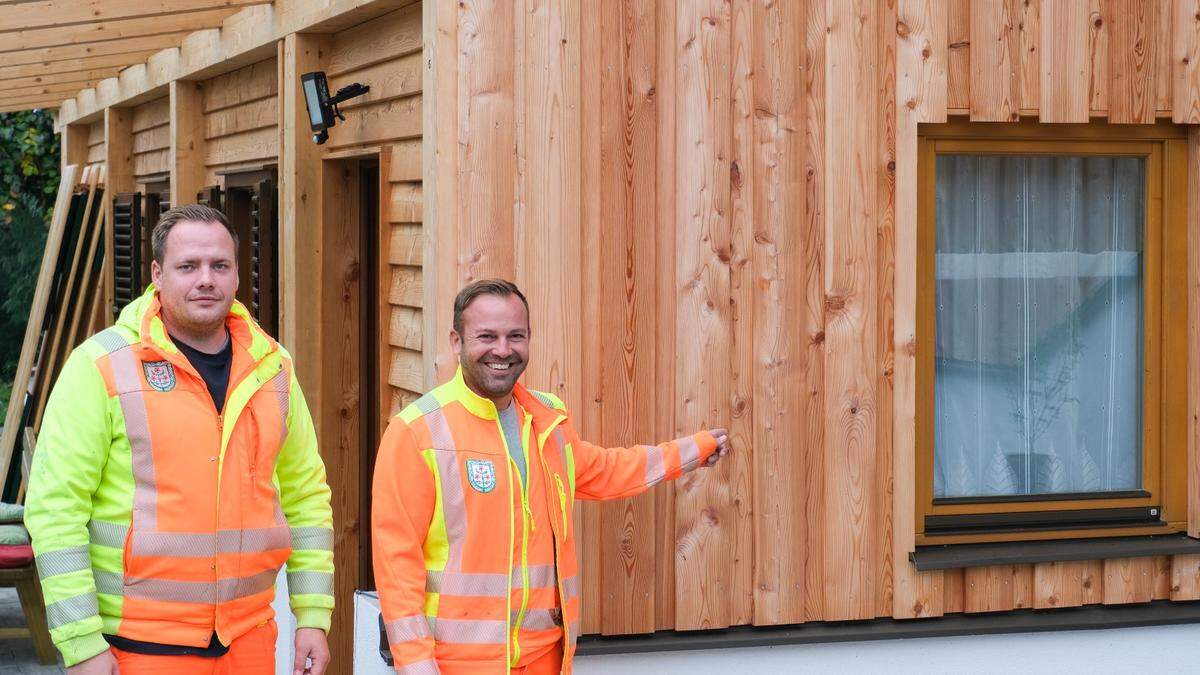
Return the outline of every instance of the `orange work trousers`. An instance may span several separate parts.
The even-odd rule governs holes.
[[[555,648],[550,650],[544,655],[532,662],[523,666],[511,669],[511,675],[560,675],[562,668],[563,654],[561,642]]]
[[[277,624],[272,620],[254,628],[231,643],[226,654],[217,658],[186,655],[147,655],[128,652],[115,648],[111,649],[116,658],[121,675],[274,675]]]

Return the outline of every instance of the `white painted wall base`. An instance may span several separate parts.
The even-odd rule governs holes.
[[[975,674],[1124,675],[1134,673],[1200,673],[1200,624],[1155,627],[871,641],[791,646],[705,650],[579,657],[576,661],[576,675],[623,675],[631,673],[651,673],[655,675],[722,675],[802,673],[838,673],[902,675]],[[369,594],[356,594],[355,675],[388,675],[393,672],[385,666],[378,654],[378,600]]]

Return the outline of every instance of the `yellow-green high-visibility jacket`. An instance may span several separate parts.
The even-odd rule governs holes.
[[[89,338],[70,355],[51,393],[37,445],[28,490],[25,521],[32,537],[52,637],[69,667],[108,649],[103,633],[147,642],[206,647],[214,632],[225,645],[273,616],[274,582],[286,561],[291,605],[301,627],[329,628],[333,602],[332,516],[329,490],[311,419],[288,354],[256,324],[242,305],[235,302],[227,320],[233,345],[230,383],[223,410],[218,412],[202,378],[166,334],[154,286],[122,311],[117,325]]]

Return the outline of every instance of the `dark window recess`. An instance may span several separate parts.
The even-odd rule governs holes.
[[[139,295],[151,281],[151,271],[150,266],[153,259],[152,242],[152,233],[161,216],[172,207],[168,182],[164,181],[160,183],[147,184],[147,191],[144,197],[144,213],[141,246],[142,253],[141,266],[142,282],[139,288]]]
[[[1073,510],[925,516],[925,533],[943,535],[984,534],[1004,532],[1028,532],[1067,529],[1087,529],[1128,527],[1165,526],[1160,517],[1161,509],[1157,506],[1140,507]]]

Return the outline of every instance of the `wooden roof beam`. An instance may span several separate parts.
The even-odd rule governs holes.
[[[6,66],[0,67],[0,81],[30,77],[39,77],[52,75],[110,69],[118,69],[132,65],[142,63],[156,52],[139,52],[135,53],[80,59],[69,61],[60,61],[44,64],[29,64],[17,66]],[[5,57],[1,54],[0,59]]]
[[[5,53],[3,59],[5,66],[30,65],[46,65],[62,61],[73,61],[90,58],[123,54],[150,54],[166,48],[177,47],[189,31],[171,33],[103,42],[56,46]],[[146,57],[138,57],[138,61],[143,62]]]
[[[75,83],[75,91],[92,86],[100,80],[117,76],[120,71],[118,67],[109,68],[32,76],[0,80],[0,96],[2,96],[8,87],[18,88],[67,83]]]
[[[95,118],[106,107],[138,100],[178,79],[200,79],[224,72],[230,64],[253,54],[265,59],[264,52],[274,53],[276,41],[294,32],[335,32],[413,3],[417,0],[278,0],[272,5],[259,5],[243,9],[226,20],[220,30],[200,31],[187,36],[178,50],[166,50],[151,57],[144,68],[134,67],[123,70],[118,77],[101,81],[96,88],[82,91],[73,100],[65,101],[58,115],[57,127],[80,120]]]
[[[179,14],[57,27],[12,31],[0,34],[0,59],[7,52],[93,42],[99,42],[186,31],[192,31],[220,26],[225,19],[238,12],[238,8],[220,8]]]
[[[35,0],[12,7],[21,11],[0,11],[0,32],[16,31],[113,21],[138,18],[161,17],[177,14],[223,8],[237,8],[259,4],[269,4],[271,0],[41,0]],[[0,10],[5,9],[0,3]]]
[[[72,82],[45,84],[37,84],[30,86],[16,86],[23,81],[17,80],[5,84],[0,90],[0,104],[12,100],[21,100],[34,96],[49,95],[53,94],[58,96],[60,100],[70,97],[82,89],[92,86],[92,82]]]
[[[8,112],[30,110],[37,108],[60,108],[64,98],[60,95],[37,98],[29,100],[11,101],[0,101],[0,112]]]

